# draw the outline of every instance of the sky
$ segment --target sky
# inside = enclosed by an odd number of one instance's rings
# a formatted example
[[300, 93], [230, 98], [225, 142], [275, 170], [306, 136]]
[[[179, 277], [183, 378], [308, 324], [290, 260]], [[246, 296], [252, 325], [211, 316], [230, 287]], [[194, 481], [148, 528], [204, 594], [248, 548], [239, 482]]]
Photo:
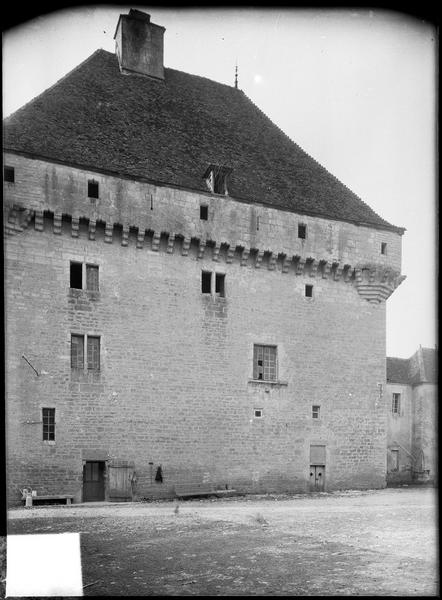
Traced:
[[196, 8], [126, 5], [87, 5], [41, 15], [3, 32], [3, 117], [7, 116], [53, 84], [99, 48], [115, 52], [114, 33], [120, 14], [127, 14], [130, 7], [150, 13], [152, 22], [166, 27], [164, 57], [165, 66], [232, 85], [238, 64], [238, 86], [276, 125], [385, 219], [394, 225], [407, 228], [402, 240], [402, 272], [407, 277], [387, 301], [387, 355], [408, 358], [420, 347], [434, 347], [437, 343], [436, 282], [437, 277], [436, 158], [436, 29], [431, 23], [405, 13], [380, 9]]

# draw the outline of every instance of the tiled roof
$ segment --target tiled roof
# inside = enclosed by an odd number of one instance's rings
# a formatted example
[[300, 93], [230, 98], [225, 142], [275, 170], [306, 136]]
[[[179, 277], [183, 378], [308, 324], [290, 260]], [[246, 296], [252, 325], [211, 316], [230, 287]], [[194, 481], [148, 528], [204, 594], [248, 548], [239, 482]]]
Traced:
[[409, 368], [409, 359], [405, 359], [392, 357], [387, 357], [387, 383], [398, 383], [409, 384], [408, 366]]
[[399, 383], [409, 385], [414, 385], [422, 383], [437, 383], [437, 349], [425, 348], [420, 347], [416, 353], [408, 359], [397, 358], [393, 357], [387, 357], [386, 361], [387, 383]]
[[203, 176], [210, 163], [234, 169], [228, 179], [229, 196], [244, 201], [261, 203], [298, 212], [404, 232], [387, 222], [283, 133], [241, 90], [201, 77], [166, 68], [164, 81], [142, 76], [120, 74], [116, 55], [99, 49], [61, 80], [4, 121], [4, 149], [21, 152], [78, 166], [195, 190], [208, 191]]
[[424, 368], [424, 378], [426, 382], [431, 383], [437, 383], [437, 353], [435, 349], [426, 348], [422, 348], [422, 352]]

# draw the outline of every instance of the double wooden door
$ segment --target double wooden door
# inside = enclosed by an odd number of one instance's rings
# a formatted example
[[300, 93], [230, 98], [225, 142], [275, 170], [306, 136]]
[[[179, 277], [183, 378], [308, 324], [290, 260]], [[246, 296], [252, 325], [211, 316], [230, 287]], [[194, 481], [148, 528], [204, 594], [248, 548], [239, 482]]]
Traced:
[[310, 491], [323, 491], [325, 484], [325, 465], [310, 465]]

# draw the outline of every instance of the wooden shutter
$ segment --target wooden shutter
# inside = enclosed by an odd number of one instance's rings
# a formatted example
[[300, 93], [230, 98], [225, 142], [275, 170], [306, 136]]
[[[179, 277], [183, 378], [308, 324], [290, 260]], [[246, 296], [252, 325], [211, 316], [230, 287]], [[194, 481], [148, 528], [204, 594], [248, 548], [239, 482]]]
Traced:
[[84, 336], [80, 335], [71, 335], [71, 367], [74, 369], [82, 369], [84, 365]]
[[92, 291], [99, 291], [98, 279], [98, 275], [99, 271], [98, 266], [92, 265], [86, 265], [86, 286], [87, 290]]
[[88, 370], [93, 370], [98, 371], [100, 368], [100, 338], [96, 337], [88, 336], [87, 341], [87, 356]]

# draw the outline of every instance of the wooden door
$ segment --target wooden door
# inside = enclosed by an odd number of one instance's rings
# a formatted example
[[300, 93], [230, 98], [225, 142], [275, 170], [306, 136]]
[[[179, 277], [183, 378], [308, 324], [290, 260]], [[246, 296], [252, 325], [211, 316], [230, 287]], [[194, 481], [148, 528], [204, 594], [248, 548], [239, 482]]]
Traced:
[[310, 465], [310, 491], [323, 491], [325, 484], [325, 466], [321, 465]]
[[133, 466], [122, 461], [121, 463], [112, 464], [108, 466], [109, 488], [109, 499], [115, 501], [132, 501], [132, 486]]
[[105, 465], [104, 461], [88, 461], [84, 464], [83, 471], [83, 502], [102, 501], [105, 499], [104, 477]]

